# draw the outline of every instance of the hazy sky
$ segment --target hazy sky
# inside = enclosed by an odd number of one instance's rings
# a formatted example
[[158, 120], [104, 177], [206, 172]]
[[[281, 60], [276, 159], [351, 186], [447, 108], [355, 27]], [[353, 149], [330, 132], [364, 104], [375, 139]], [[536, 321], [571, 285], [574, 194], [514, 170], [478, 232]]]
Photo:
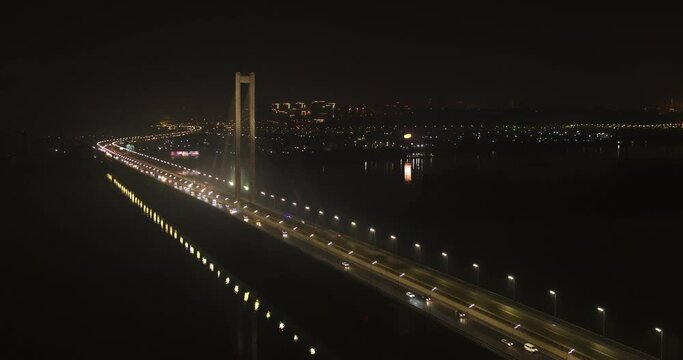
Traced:
[[190, 1], [183, 3], [87, 5], [25, 5], [2, 13], [4, 52], [0, 65], [0, 87], [5, 115], [17, 126], [83, 127], [89, 129], [156, 119], [165, 114], [202, 113], [212, 116], [227, 113], [234, 71], [256, 72], [259, 104], [282, 100], [328, 100], [378, 103], [389, 101], [423, 102], [427, 97], [446, 104], [460, 100], [483, 104], [499, 104], [514, 101], [535, 104], [600, 104], [631, 107], [654, 103], [663, 104], [671, 97], [683, 103], [683, 26], [679, 9], [610, 8], [583, 10], [512, 5], [502, 7], [489, 4], [465, 7], [420, 1], [408, 6], [392, 3], [372, 5], [348, 2], [285, 3], [230, 6], [225, 2], [211, 7]]

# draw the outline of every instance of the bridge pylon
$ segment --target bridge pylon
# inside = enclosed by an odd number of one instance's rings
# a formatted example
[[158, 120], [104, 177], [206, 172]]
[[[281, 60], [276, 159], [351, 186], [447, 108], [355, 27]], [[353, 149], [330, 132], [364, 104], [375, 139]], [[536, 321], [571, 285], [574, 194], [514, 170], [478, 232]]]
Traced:
[[249, 167], [249, 198], [253, 203], [256, 190], [255, 183], [255, 158], [256, 154], [255, 143], [256, 136], [255, 115], [255, 74], [252, 72], [247, 75], [243, 75], [239, 72], [235, 72], [235, 119], [234, 138], [235, 160], [235, 178], [234, 182], [235, 190], [235, 196], [239, 205], [241, 202], [241, 192], [242, 188], [241, 177], [241, 130], [242, 106], [241, 96], [242, 84], [248, 84], [248, 103], [249, 137], [250, 160]]

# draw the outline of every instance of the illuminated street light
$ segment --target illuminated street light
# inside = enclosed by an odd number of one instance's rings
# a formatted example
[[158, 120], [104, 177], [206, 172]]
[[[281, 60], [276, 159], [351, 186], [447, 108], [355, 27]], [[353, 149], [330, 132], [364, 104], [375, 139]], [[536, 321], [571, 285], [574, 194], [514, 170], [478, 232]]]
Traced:
[[664, 337], [664, 333], [663, 329], [659, 328], [660, 327], [655, 327], [654, 329], [658, 334], [659, 332], [660, 340], [660, 359], [663, 360], [664, 358], [664, 340], [663, 335]]
[[443, 261], [445, 269], [445, 273], [449, 274], [449, 258], [447, 253], [446, 252], [442, 252], [441, 254]]
[[515, 295], [516, 289], [516, 285], [514, 276], [508, 274], [507, 279], [512, 282], [512, 298], [514, 302], [516, 299], [516, 293]]
[[371, 227], [369, 230], [369, 231], [374, 233], [375, 231], [375, 229]]
[[356, 226], [356, 222], [352, 221], [351, 220], [351, 225], [354, 226]]
[[549, 294], [552, 296], [553, 300], [553, 313], [556, 318], [557, 316], [557, 295], [556, 291], [552, 290], [549, 290]]
[[477, 263], [473, 263], [472, 266], [475, 278], [475, 284], [478, 286], [480, 286], [480, 282], [479, 275], [480, 267]]
[[600, 312], [600, 313], [602, 317], [602, 335], [605, 336], [606, 332], [605, 325], [606, 311], [605, 309], [601, 307], [596, 307], [597, 311]]

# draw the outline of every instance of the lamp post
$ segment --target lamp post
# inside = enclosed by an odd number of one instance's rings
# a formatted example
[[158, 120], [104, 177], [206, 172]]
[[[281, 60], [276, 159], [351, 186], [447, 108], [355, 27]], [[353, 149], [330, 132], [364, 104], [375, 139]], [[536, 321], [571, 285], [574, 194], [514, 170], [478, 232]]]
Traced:
[[389, 246], [388, 246], [390, 251], [392, 250], [397, 254], [398, 254], [397, 239], [398, 238], [394, 235], [390, 235], [389, 238]]
[[479, 273], [479, 266], [477, 263], [473, 263], [472, 266], [474, 272], [475, 280], [475, 284], [478, 286], [480, 286]]
[[447, 275], [449, 271], [449, 260], [448, 255], [446, 252], [442, 252], [441, 254], [445, 265], [445, 271]]
[[421, 263], [421, 245], [419, 243], [415, 243], [414, 245], [416, 253], [417, 253], [418, 263]]
[[508, 274], [507, 279], [512, 282], [512, 297], [513, 301], [516, 301], [515, 286], [516, 288], [515, 280], [514, 276]]
[[553, 290], [549, 290], [549, 294], [552, 296], [553, 302], [553, 313], [556, 318], [557, 316], [557, 292]]
[[663, 340], [664, 333], [663, 329], [656, 327], [655, 326], [655, 330], [658, 334], [659, 332], [660, 340], [660, 359], [663, 360], [664, 358], [664, 344]]
[[604, 337], [606, 333], [605, 324], [606, 311], [605, 309], [601, 307], [597, 307], [597, 311], [600, 312], [600, 313], [602, 317], [602, 334]]

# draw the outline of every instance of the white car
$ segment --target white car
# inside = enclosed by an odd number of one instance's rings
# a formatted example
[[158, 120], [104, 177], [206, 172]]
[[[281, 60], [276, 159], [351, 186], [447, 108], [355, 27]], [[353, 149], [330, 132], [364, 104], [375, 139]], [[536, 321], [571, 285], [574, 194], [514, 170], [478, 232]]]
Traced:
[[247, 216], [243, 216], [243, 220], [246, 222], [249, 222], [249, 217]]
[[415, 298], [415, 294], [413, 294], [413, 293], [409, 291], [410, 292], [406, 292], [406, 296], [409, 296], [407, 297], [411, 299]]
[[342, 264], [344, 268], [344, 269], [348, 270], [350, 268], [350, 264], [347, 262], [342, 262]]
[[529, 352], [534, 353], [538, 352], [539, 351], [537, 347], [534, 345], [530, 343], [525, 343], [524, 345], [524, 349]]
[[286, 231], [282, 231], [282, 236], [283, 238], [287, 238], [288, 237], [288, 233]]
[[502, 340], [501, 338], [501, 342], [507, 346], [510, 347], [511, 347], [515, 344], [513, 342], [507, 339], [503, 338]]
[[261, 222], [257, 220], [255, 224], [257, 225], [255, 226], [261, 227], [262, 226]]

